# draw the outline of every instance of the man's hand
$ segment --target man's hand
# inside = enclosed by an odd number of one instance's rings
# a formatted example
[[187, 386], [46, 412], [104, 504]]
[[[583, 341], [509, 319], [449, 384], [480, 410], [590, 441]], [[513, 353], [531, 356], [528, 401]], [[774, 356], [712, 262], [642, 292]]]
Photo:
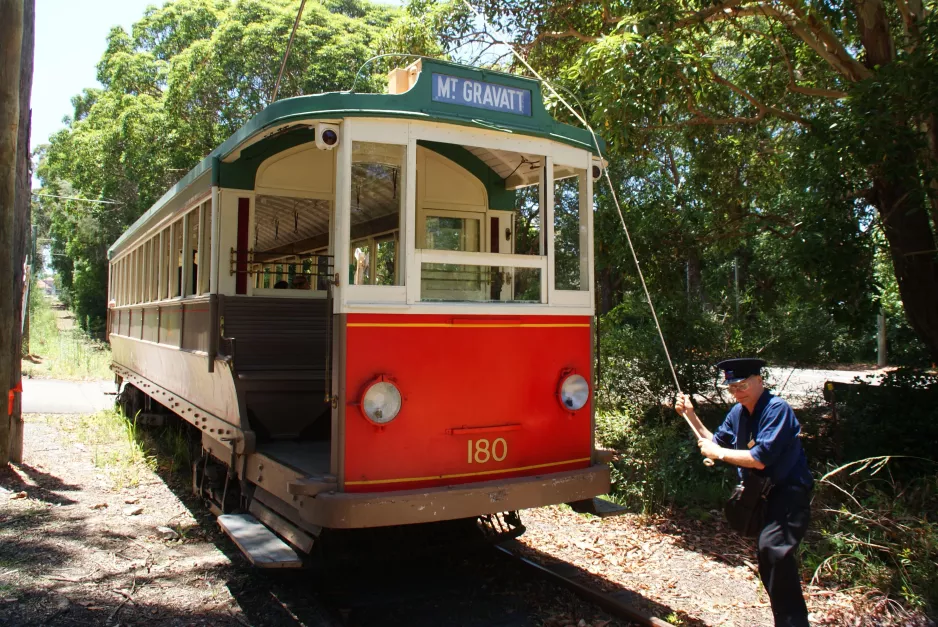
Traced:
[[680, 415], [685, 416], [685, 415], [689, 418], [695, 418], [696, 416], [690, 395], [683, 394], [678, 397], [675, 405], [675, 409]]
[[712, 439], [712, 433], [707, 429], [696, 415], [690, 395], [682, 394], [678, 398], [675, 404], [675, 410], [687, 419], [698, 438]]
[[698, 446], [702, 455], [707, 458], [712, 459], [716, 459], [720, 458], [721, 452], [724, 450], [720, 446], [710, 440], [702, 438], [698, 440]]

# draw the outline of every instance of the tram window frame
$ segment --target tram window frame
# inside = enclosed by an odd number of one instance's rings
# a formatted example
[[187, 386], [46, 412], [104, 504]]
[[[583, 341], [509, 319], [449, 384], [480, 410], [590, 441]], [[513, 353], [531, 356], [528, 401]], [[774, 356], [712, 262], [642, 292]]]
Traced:
[[155, 302], [157, 298], [159, 257], [158, 237], [151, 237], [148, 241], [149, 246], [150, 270], [148, 278], [148, 302]]
[[[550, 173], [551, 187], [549, 195], [550, 215], [549, 219], [550, 265], [550, 282], [548, 286], [548, 303], [553, 306], [592, 307], [594, 300], [594, 248], [593, 227], [595, 204], [593, 196], [593, 181], [591, 176], [592, 156], [587, 154], [582, 161], [571, 158], [563, 158], [550, 162]], [[555, 171], [564, 172], [573, 169], [579, 179], [580, 253], [581, 267], [580, 290], [558, 289], [556, 285], [556, 261], [555, 257], [556, 237], [554, 230], [556, 220], [555, 195], [556, 181], [563, 181], [565, 177], [555, 179]]]
[[[590, 274], [587, 256], [588, 252], [589, 228], [588, 207], [584, 201], [587, 171], [582, 168], [573, 168], [573, 174], [559, 178], [555, 176], [552, 180], [553, 206], [553, 217], [554, 290], [560, 292], [582, 292], [589, 291], [590, 283]], [[575, 205], [575, 216], [570, 206], [566, 210], [558, 211], [558, 192], [568, 194], [570, 190], [558, 189], [570, 186], [571, 180], [576, 182], [575, 198], [571, 205]], [[561, 251], [561, 246], [565, 243], [575, 246], [576, 263], [571, 259], [563, 261], [579, 267], [563, 273], [577, 276], [564, 276], [559, 272], [562, 258], [566, 257]], [[574, 228], [572, 224], [563, 224], [564, 217], [575, 217], [575, 233], [565, 233]], [[561, 229], [565, 232], [563, 237], [558, 234]], [[555, 165], [555, 175], [559, 168]]]
[[207, 200], [200, 205], [199, 248], [199, 262], [198, 285], [197, 294], [202, 295], [210, 293], [210, 278], [212, 227], [212, 218], [211, 201]]
[[146, 240], [140, 245], [141, 265], [140, 298], [140, 303], [147, 303], [149, 300], [149, 286], [148, 282], [150, 267], [149, 240]]
[[143, 291], [144, 283], [143, 278], [145, 270], [144, 267], [144, 258], [142, 245], [138, 245], [134, 252], [135, 258], [136, 273], [135, 290], [135, 304], [141, 304], [143, 301]]
[[[304, 248], [283, 253], [281, 260], [251, 263], [255, 269], [248, 281], [248, 295], [284, 298], [302, 298], [323, 299], [327, 297], [328, 281], [334, 271], [334, 256], [332, 272], [320, 274], [316, 257], [331, 257], [335, 222], [335, 194], [304, 190], [293, 190], [266, 186], [261, 193], [255, 193], [251, 210], [251, 249], [255, 256], [276, 250], [266, 247], [269, 232], [259, 231], [259, 213], [269, 211], [276, 212], [275, 208], [266, 204], [268, 198], [273, 202], [294, 202], [294, 211], [298, 211], [296, 205], [310, 203], [306, 209], [312, 212], [319, 212], [318, 217], [326, 216], [326, 226], [323, 232], [293, 241], [285, 241], [279, 246], [291, 246], [303, 243], [310, 244], [311, 239], [325, 236], [326, 245], [308, 249]], [[288, 219], [279, 227], [279, 217], [270, 215], [278, 224], [279, 229], [298, 229], [303, 222], [295, 216], [296, 223], [291, 227]], [[298, 273], [307, 277], [306, 288], [297, 288], [292, 280]], [[289, 263], [282, 260], [296, 255], [309, 257], [297, 263]], [[287, 284], [283, 290], [274, 286], [281, 281]], [[262, 237], [265, 246], [258, 245]], [[297, 267], [303, 267], [299, 273]]]
[[[347, 281], [351, 297], [355, 298], [355, 293], [382, 300], [404, 300], [406, 277], [404, 270], [405, 251], [402, 245], [406, 217], [408, 209], [408, 171], [410, 147], [403, 137], [388, 136], [380, 133], [369, 132], [368, 124], [354, 128], [355, 132], [349, 146], [349, 169], [348, 173], [349, 199], [346, 217], [348, 224], [348, 235], [344, 239], [348, 253], [347, 270], [343, 279]], [[360, 189], [355, 189], [356, 165], [362, 172], [367, 165], [398, 169], [394, 179], [394, 193], [397, 198], [396, 227], [363, 234], [355, 231], [371, 223], [394, 216], [393, 211], [369, 220], [353, 224], [354, 215], [361, 206]], [[377, 284], [377, 241], [395, 240], [394, 265], [394, 278], [392, 283]], [[367, 243], [369, 260], [368, 279], [365, 283], [356, 283], [354, 279], [354, 251], [362, 243]]]

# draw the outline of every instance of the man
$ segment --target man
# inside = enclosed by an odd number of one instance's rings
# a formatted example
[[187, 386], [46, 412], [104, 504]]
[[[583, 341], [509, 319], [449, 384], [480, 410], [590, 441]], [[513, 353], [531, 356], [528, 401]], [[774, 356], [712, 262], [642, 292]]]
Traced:
[[702, 455], [710, 459], [718, 459], [738, 467], [741, 480], [750, 472], [770, 479], [772, 484], [764, 511], [765, 515], [758, 541], [758, 560], [760, 577], [769, 595], [776, 627], [800, 627], [809, 625], [796, 558], [797, 547], [804, 536], [810, 517], [810, 500], [813, 480], [799, 437], [801, 427], [792, 409], [784, 400], [769, 393], [764, 387], [761, 369], [766, 365], [762, 359], [729, 359], [716, 364], [724, 373], [724, 383], [737, 401], [715, 434], [707, 430], [696, 415], [689, 396], [685, 395], [677, 401], [676, 410], [687, 417], [701, 436], [698, 442]]

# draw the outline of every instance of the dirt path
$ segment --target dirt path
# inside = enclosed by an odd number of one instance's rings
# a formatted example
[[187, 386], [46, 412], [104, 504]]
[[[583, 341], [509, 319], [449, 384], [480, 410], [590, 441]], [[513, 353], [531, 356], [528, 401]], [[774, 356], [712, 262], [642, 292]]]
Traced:
[[[143, 468], [135, 475], [137, 485], [114, 481], [115, 453], [107, 447], [81, 444], [72, 427], [78, 416], [29, 416], [26, 423], [26, 464], [0, 472], [0, 625], [242, 625], [266, 626], [295, 624], [269, 584], [248, 568], [202, 505], [189, 497], [186, 476]], [[531, 558], [541, 561], [559, 560], [575, 566], [591, 586], [631, 594], [648, 612], [682, 626], [760, 627], [772, 625], [767, 600], [753, 569], [753, 546], [727, 531], [717, 517], [705, 523], [676, 517], [653, 519], [629, 516], [602, 520], [573, 513], [567, 507], [551, 507], [522, 513], [528, 532], [519, 540]], [[524, 607], [542, 606], [541, 616], [561, 616], [532, 623], [537, 625], [594, 627], [609, 624], [588, 607], [566, 598], [540, 599], [544, 592], [526, 587]], [[814, 625], [873, 625], [849, 618], [854, 599], [840, 592], [808, 587], [808, 599]], [[338, 624], [417, 625], [490, 625], [467, 611], [452, 620], [384, 620]], [[466, 601], [467, 590], [438, 589], [427, 602], [448, 618], [458, 605], [449, 596]], [[491, 586], [512, 593], [515, 586], [493, 577]], [[306, 626], [336, 624], [305, 620]], [[301, 599], [312, 586], [296, 590]]]
[[219, 572], [231, 563], [212, 541], [216, 540], [155, 473], [143, 473], [138, 486], [117, 490], [93, 460], [108, 456], [107, 450], [94, 450], [82, 444], [64, 442], [54, 429], [55, 421], [30, 415], [26, 423], [24, 465], [0, 472], [0, 625], [43, 625], [142, 624], [153, 625], [242, 625], [246, 622]]

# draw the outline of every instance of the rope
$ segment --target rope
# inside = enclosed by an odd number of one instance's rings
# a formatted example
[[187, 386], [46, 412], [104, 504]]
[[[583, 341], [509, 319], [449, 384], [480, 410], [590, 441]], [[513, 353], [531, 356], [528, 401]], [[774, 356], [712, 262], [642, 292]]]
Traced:
[[[625, 221], [617, 195], [607, 168], [603, 168], [606, 181], [613, 198], [619, 219], [626, 236], [633, 259], [663, 347], [672, 376], [679, 394], [682, 392], [663, 334], [638, 258]], [[552, 93], [590, 133], [597, 153], [602, 155], [597, 136], [591, 125], [560, 94], [551, 83], [538, 73], [512, 45], [496, 36], [492, 35], [497, 42], [508, 47], [511, 52], [537, 79], [547, 86]], [[489, 26], [483, 14], [472, 6], [467, 0], [463, 0], [464, 4], [488, 27]]]
[[[624, 232], [655, 324], [678, 394], [683, 394], [650, 294], [628, 229], [626, 225], [619, 200], [607, 168], [602, 168]], [[542, 84], [546, 85], [551, 92], [589, 132], [598, 156], [602, 154], [596, 133], [586, 119], [584, 115], [580, 115], [561, 95], [552, 84], [533, 68], [514, 46], [493, 34], [489, 33], [499, 43], [507, 47], [511, 52]], [[468, 0], [462, 0], [466, 7], [479, 18], [488, 29], [489, 25], [484, 15], [470, 4]], [[702, 439], [699, 433], [686, 414], [681, 414], [696, 437]], [[713, 460], [705, 459], [704, 464], [710, 467], [714, 464]]]
[[300, 5], [282, 61], [271, 99], [271, 103], [276, 101], [282, 76], [285, 69], [286, 64], [303, 11], [305, 6], [306, 0], [301, 0]]

